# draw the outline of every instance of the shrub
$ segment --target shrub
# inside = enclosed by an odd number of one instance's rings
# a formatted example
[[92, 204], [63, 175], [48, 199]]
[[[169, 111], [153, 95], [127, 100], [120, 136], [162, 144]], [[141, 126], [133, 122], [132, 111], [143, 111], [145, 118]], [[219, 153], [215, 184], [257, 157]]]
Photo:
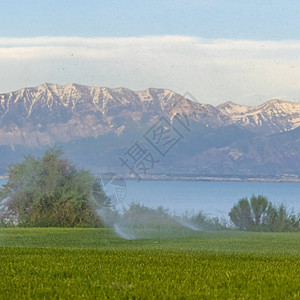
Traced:
[[196, 214], [194, 214], [190, 216], [186, 215], [185, 218], [188, 221], [192, 224], [203, 230], [224, 230], [229, 228], [229, 224], [228, 223], [225, 219], [221, 219], [217, 217], [210, 217], [201, 211]]

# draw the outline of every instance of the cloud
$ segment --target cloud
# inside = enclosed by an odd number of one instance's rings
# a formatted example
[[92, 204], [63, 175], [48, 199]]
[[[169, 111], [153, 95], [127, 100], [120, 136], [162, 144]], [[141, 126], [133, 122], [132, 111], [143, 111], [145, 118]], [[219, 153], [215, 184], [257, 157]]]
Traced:
[[0, 92], [6, 92], [29, 86], [35, 86], [45, 82], [64, 84], [72, 82], [90, 85], [117, 87], [121, 86], [137, 90], [153, 87], [160, 87], [172, 89], [182, 94], [188, 91], [199, 101], [203, 103], [210, 103], [215, 105], [230, 100], [242, 104], [255, 105], [272, 98], [278, 98], [294, 101], [299, 101], [300, 83], [300, 41], [258, 41], [236, 40], [212, 40], [189, 36], [144, 36], [146, 37], [94, 38], [68, 37], [0, 38]]

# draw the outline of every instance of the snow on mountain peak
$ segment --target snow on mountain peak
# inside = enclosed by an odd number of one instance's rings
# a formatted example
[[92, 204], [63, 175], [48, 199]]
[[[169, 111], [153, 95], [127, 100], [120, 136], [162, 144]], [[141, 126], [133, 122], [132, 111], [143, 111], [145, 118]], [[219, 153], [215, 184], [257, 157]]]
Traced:
[[294, 103], [277, 99], [272, 99], [258, 106], [253, 106], [253, 107], [238, 105], [231, 102], [227, 102], [218, 106], [217, 109], [231, 118], [233, 122], [242, 126], [259, 127], [263, 127], [267, 128], [272, 131], [285, 131], [294, 129], [300, 126], [300, 103]]
[[235, 103], [231, 101], [228, 101], [216, 107], [219, 111], [227, 115], [231, 115], [246, 114], [249, 109], [249, 107], [244, 105], [240, 105]]
[[[229, 101], [216, 107], [209, 105], [191, 102], [180, 95], [169, 89], [151, 88], [137, 92], [124, 88], [95, 87], [71, 83], [64, 86], [46, 82], [39, 86], [30, 88], [26, 88], [13, 92], [0, 95], [0, 124], [15, 124], [17, 119], [20, 124], [24, 124], [30, 120], [40, 120], [33, 122], [46, 123], [60, 118], [67, 120], [74, 118], [83, 118], [95, 114], [95, 123], [98, 118], [106, 118], [110, 120], [115, 117], [135, 115], [134, 120], [140, 120], [143, 114], [152, 114], [157, 116], [164, 114], [176, 115], [178, 113], [184, 113], [195, 117], [196, 122], [207, 122], [216, 126], [224, 126], [232, 124], [254, 128], [264, 128], [270, 132], [287, 131], [300, 126], [300, 104], [276, 99], [272, 99], [258, 106], [252, 106], [240, 105]], [[46, 121], [42, 116], [47, 115]], [[177, 107], [173, 108], [176, 103]]]

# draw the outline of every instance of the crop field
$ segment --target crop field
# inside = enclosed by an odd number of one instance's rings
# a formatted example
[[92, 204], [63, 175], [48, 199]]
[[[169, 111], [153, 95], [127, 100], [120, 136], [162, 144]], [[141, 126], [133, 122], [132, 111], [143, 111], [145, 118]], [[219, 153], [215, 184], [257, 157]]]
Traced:
[[186, 237], [131, 240], [122, 240], [108, 229], [65, 229], [43, 228], [9, 228], [0, 230], [0, 268], [1, 274], [0, 295], [2, 299], [152, 299], [300, 299], [300, 233], [248, 233], [228, 231], [222, 232], [196, 232]]

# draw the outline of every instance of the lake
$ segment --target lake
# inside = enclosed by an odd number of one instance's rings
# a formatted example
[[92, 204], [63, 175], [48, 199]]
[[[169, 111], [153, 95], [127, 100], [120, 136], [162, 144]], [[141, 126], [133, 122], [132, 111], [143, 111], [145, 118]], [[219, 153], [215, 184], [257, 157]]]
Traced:
[[186, 211], [192, 211], [197, 212], [201, 210], [211, 216], [227, 217], [230, 210], [235, 203], [242, 197], [251, 197], [252, 193], [256, 195], [261, 194], [268, 197], [270, 201], [276, 204], [284, 203], [289, 208], [294, 208], [295, 211], [300, 213], [300, 183], [280, 182], [212, 182], [176, 181], [143, 181], [139, 182], [131, 181], [127, 181], [127, 194], [125, 199], [121, 205], [127, 204], [132, 201], [137, 201], [147, 206], [154, 207], [162, 206], [169, 209], [177, 214], [182, 214]]
[[[118, 208], [126, 207], [132, 201], [138, 202], [147, 206], [155, 208], [159, 206], [162, 206], [177, 214], [182, 214], [186, 211], [193, 212], [197, 212], [201, 210], [210, 216], [228, 217], [228, 213], [234, 204], [242, 197], [249, 197], [253, 194], [257, 195], [260, 194], [267, 196], [270, 201], [276, 204], [284, 203], [289, 208], [294, 208], [295, 212], [300, 212], [300, 183], [280, 182], [234, 182], [180, 181], [143, 181], [139, 182], [128, 180], [126, 182], [126, 189], [127, 191], [125, 199], [118, 205]], [[0, 186], [7, 181], [5, 180], [0, 180]], [[111, 193], [112, 189], [108, 188], [108, 193]]]

